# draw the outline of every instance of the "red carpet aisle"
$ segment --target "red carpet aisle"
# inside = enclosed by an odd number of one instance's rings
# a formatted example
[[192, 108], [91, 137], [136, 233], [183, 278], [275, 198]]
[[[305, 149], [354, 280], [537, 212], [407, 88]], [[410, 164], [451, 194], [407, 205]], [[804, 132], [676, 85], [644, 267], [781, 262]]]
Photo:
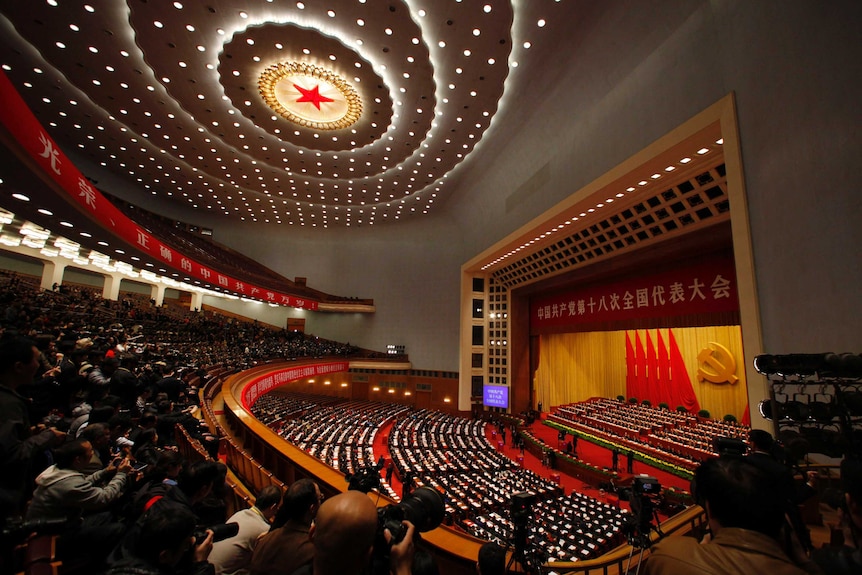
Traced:
[[[385, 476], [385, 470], [391, 461], [391, 455], [388, 446], [388, 438], [395, 422], [389, 422], [379, 429], [374, 441], [373, 448], [375, 459], [379, 459], [382, 454], [385, 458], [386, 462], [384, 468], [381, 472], [381, 476]], [[393, 490], [400, 496], [402, 492], [402, 485], [396, 474], [393, 473], [392, 480], [390, 484]]]

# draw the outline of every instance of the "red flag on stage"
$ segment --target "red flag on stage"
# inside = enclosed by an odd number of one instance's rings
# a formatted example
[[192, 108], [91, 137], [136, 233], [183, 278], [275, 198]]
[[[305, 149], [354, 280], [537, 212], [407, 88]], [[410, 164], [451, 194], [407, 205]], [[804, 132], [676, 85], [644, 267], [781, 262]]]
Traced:
[[688, 412], [696, 414], [700, 409], [699, 403], [693, 389], [692, 384], [683, 359], [672, 330], [669, 330], [670, 360], [672, 383], [675, 393], [674, 395], [679, 394], [680, 404], [688, 410]]
[[628, 332], [626, 332], [626, 397], [636, 397], [637, 391], [636, 367], [635, 360], [635, 352], [632, 345], [631, 339]]
[[638, 333], [636, 331], [635, 338], [635, 348], [636, 382], [637, 382], [636, 389], [637, 393], [629, 396], [639, 399], [643, 399], [648, 390], [647, 378], [646, 375], [647, 365], [645, 352]]
[[647, 380], [647, 389], [643, 399], [648, 399], [653, 403], [658, 403], [660, 396], [658, 369], [658, 365], [656, 353], [649, 331], [647, 331], [645, 344], [646, 348]]
[[750, 407], [747, 403], [745, 409], [742, 419], [740, 423], [746, 426], [750, 426], [751, 424], [750, 411]]
[[670, 363], [668, 351], [660, 330], [657, 330], [657, 354], [659, 385], [659, 401], [667, 402], [672, 410], [678, 403], [674, 404], [671, 399], [673, 394], [670, 376]]

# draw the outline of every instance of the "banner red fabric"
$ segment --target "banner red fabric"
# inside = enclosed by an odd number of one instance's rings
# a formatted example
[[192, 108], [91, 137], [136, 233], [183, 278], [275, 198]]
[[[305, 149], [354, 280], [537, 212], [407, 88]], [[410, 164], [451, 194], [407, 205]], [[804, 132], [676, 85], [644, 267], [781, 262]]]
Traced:
[[245, 385], [241, 392], [243, 406], [250, 410], [258, 399], [270, 391], [280, 386], [303, 378], [335, 373], [346, 372], [350, 367], [350, 363], [345, 361], [305, 365], [274, 371], [258, 377]]
[[742, 419], [740, 422], [742, 425], [749, 426], [751, 425], [750, 408], [750, 407], [747, 403], [746, 405]]
[[149, 255], [166, 266], [230, 292], [250, 298], [273, 303], [312, 310], [318, 309], [318, 302], [278, 292], [246, 282], [199, 263], [191, 257], [165, 245], [159, 240], [123, 214], [92, 185], [55, 143], [38, 121], [4, 72], [0, 69], [0, 120], [16, 142], [36, 163], [50, 180], [66, 194], [69, 202], [77, 204], [104, 228], [129, 245]]
[[[693, 389], [692, 384], [680, 351], [672, 330], [669, 330], [670, 359], [672, 383], [675, 394], [679, 394], [679, 404], [686, 408], [691, 413], [697, 413], [700, 409], [699, 403]], [[672, 404], [671, 409], [676, 408]]]
[[548, 333], [579, 324], [602, 322], [617, 322], [648, 318], [663, 318], [682, 315], [724, 312], [734, 312], [739, 310], [734, 263], [732, 257], [716, 256], [664, 272], [597, 286], [590, 286], [574, 291], [532, 299], [530, 305], [530, 328], [532, 334]]

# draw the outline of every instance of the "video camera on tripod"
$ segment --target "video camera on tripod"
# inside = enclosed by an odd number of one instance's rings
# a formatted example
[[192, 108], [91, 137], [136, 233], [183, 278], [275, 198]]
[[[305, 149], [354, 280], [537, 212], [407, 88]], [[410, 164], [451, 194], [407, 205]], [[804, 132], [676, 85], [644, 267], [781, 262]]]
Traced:
[[513, 530], [511, 543], [514, 549], [507, 569], [513, 567], [512, 563], [517, 562], [525, 573], [541, 573], [541, 565], [544, 559], [536, 553], [535, 549], [531, 549], [528, 545], [528, 528], [533, 515], [533, 506], [536, 501], [536, 496], [528, 492], [519, 492], [511, 494], [510, 509], [510, 519], [513, 525]]
[[661, 497], [661, 483], [654, 477], [642, 475], [635, 477], [630, 487], [618, 489], [619, 498], [630, 503], [631, 517], [622, 528], [629, 544], [634, 547], [647, 548], [652, 544], [649, 535], [653, 530], [662, 535], [658, 526], [657, 507]]

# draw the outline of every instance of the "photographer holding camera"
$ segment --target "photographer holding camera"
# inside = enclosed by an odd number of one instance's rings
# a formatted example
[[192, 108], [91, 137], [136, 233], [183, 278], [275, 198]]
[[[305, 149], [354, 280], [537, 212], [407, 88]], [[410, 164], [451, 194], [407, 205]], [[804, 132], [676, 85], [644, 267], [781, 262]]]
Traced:
[[[181, 574], [196, 575], [214, 575], [215, 567], [206, 560], [213, 547], [213, 532], [208, 530], [202, 540], [198, 542], [194, 534], [197, 519], [191, 511], [185, 508], [164, 506], [153, 510], [143, 518], [139, 535], [131, 552], [120, 561], [111, 565], [104, 575], [177, 575]], [[190, 565], [190, 568], [181, 568], [180, 565]]]
[[[326, 500], [321, 506], [309, 534], [314, 547], [314, 561], [296, 571], [293, 575], [361, 575], [369, 565], [373, 555], [378, 524], [378, 511], [371, 499], [363, 492], [351, 490]], [[403, 524], [406, 530], [401, 541], [391, 546], [389, 553], [389, 572], [395, 575], [410, 575], [414, 549], [413, 539], [415, 529], [411, 522], [404, 520]], [[388, 528], [384, 530], [387, 543], [393, 543], [392, 535]]]

